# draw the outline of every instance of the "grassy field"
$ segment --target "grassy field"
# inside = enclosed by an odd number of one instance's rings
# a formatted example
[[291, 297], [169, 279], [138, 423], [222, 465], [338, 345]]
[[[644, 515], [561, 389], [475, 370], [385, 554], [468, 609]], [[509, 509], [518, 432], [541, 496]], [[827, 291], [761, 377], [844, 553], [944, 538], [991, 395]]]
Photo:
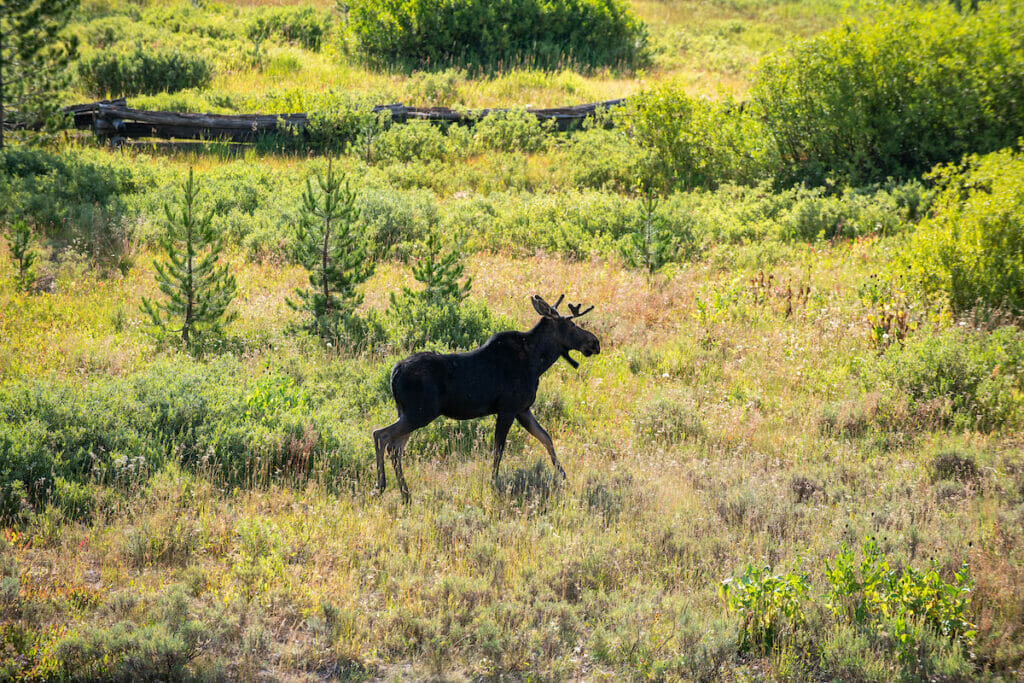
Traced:
[[[551, 434], [568, 479], [558, 482], [539, 443], [514, 425], [497, 488], [489, 480], [493, 420], [439, 421], [413, 434], [404, 465], [413, 500], [404, 506], [389, 465], [387, 492], [376, 496], [372, 430], [395, 419], [387, 378], [406, 351], [389, 342], [340, 350], [288, 329], [300, 316], [285, 303], [307, 279], [290, 254], [303, 183], [326, 166], [321, 157], [210, 144], [184, 151], [145, 144], [113, 151], [81, 138], [15, 161], [57, 170], [17, 197], [38, 215], [36, 288], [19, 291], [8, 244], [0, 240], [0, 443], [5, 517], [0, 532], [0, 679], [27, 680], [1014, 680], [1024, 675], [1024, 336], [1012, 317], [981, 320], [925, 298], [902, 277], [908, 243], [936, 197], [933, 186], [914, 180], [846, 191], [729, 184], [663, 196], [654, 217], [685, 240], [676, 258], [654, 271], [629, 265], [628, 238], [651, 219], [630, 187], [580, 181], [581, 154], [600, 157], [604, 130], [551, 136], [531, 147], [487, 148], [481, 133], [451, 133], [437, 153], [403, 158], [401, 141], [385, 141], [374, 158], [354, 150], [334, 160], [359, 191], [364, 226], [385, 248], [359, 310], [387, 316], [389, 294], [414, 283], [412, 270], [428, 234], [463, 252], [471, 294], [506, 326], [525, 330], [535, 323], [530, 294], [596, 306], [581, 324], [600, 338], [602, 354], [555, 366], [543, 377], [534, 413]], [[511, 69], [494, 75], [395, 73], [365, 67], [333, 37], [319, 52], [268, 43], [261, 71], [228, 54], [204, 89], [131, 98], [132, 105], [244, 111], [348, 90], [406, 104], [553, 105], [622, 97], [670, 81], [691, 95], [745, 97], [759, 56], [838, 22], [838, 2], [631, 2], [649, 28], [654, 60], [644, 72]], [[229, 245], [226, 259], [238, 281], [237, 314], [218, 350], [201, 356], [154, 342], [139, 305], [158, 294], [153, 270], [165, 202], [175, 202], [190, 167]], [[54, 455], [49, 484], [23, 485], [13, 469], [25, 454]], [[189, 10], [216, 27], [268, 3], [239, 2]], [[105, 12], [99, 0], [86, 4], [80, 27]], [[881, 329], [880, 319], [898, 312], [909, 324]]]

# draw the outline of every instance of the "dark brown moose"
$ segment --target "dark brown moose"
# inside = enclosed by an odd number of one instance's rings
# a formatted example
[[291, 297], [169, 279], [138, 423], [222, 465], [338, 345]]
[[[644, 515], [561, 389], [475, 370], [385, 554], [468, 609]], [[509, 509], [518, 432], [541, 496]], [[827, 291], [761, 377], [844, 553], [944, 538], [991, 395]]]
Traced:
[[552, 307], [536, 294], [530, 299], [541, 320], [528, 332], [508, 331], [495, 334], [478, 349], [465, 353], [441, 354], [430, 352], [416, 353], [397, 363], [393, 369], [390, 382], [398, 413], [397, 422], [373, 432], [377, 465], [377, 492], [383, 492], [386, 486], [384, 454], [389, 453], [404, 502], [409, 502], [409, 492], [404, 478], [401, 461], [403, 450], [412, 432], [441, 416], [462, 420], [496, 414], [492, 480], [496, 482], [508, 432], [514, 419], [545, 446], [556, 469], [565, 479], [565, 473], [556, 456], [552, 440], [530, 410], [535, 400], [540, 378], [560, 356], [575, 368], [579, 365], [568, 353], [574, 349], [589, 357], [600, 352], [600, 342], [595, 335], [577, 326], [574, 321], [594, 308], [580, 309], [580, 305], [569, 305], [571, 315], [563, 316], [556, 310], [564, 295]]

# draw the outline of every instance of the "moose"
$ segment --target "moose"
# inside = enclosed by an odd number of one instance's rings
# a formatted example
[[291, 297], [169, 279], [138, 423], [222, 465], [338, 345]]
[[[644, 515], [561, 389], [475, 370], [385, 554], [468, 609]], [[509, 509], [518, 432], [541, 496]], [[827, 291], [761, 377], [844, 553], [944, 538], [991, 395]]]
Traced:
[[495, 484], [509, 429], [515, 419], [545, 446], [553, 465], [564, 479], [566, 475], [556, 456], [552, 440], [530, 410], [535, 400], [540, 377], [561, 357], [576, 369], [580, 364], [569, 355], [574, 350], [588, 356], [600, 353], [600, 342], [595, 335], [576, 325], [574, 321], [592, 310], [592, 306], [580, 312], [581, 304], [568, 304], [571, 314], [564, 316], [556, 310], [564, 298], [564, 293], [552, 307], [536, 294], [530, 300], [541, 319], [529, 332], [509, 331], [494, 334], [481, 347], [466, 353], [441, 354], [432, 352], [418, 352], [397, 363], [392, 370], [390, 382], [399, 417], [392, 425], [373, 431], [377, 468], [377, 492], [382, 494], [386, 486], [384, 454], [389, 453], [403, 499], [407, 504], [410, 498], [401, 463], [403, 450], [412, 432], [443, 416], [460, 420], [496, 415], [492, 470], [492, 480]]

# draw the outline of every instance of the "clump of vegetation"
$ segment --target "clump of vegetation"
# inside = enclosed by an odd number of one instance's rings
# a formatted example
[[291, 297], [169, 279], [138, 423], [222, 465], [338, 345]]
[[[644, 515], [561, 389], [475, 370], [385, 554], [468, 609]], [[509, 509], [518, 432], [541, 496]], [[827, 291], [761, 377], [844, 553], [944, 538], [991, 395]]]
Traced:
[[856, 185], [915, 175], [939, 163], [958, 159], [966, 153], [992, 151], [1013, 143], [1023, 133], [1024, 105], [1016, 95], [1024, 83], [1024, 51], [1016, 37], [1023, 17], [1019, 3], [990, 1], [972, 12], [958, 13], [951, 3], [923, 6], [910, 3], [893, 3], [874, 21], [849, 22], [802, 43], [795, 43], [765, 60], [755, 78], [753, 96], [779, 149], [790, 179], [818, 184], [837, 173]]
[[224, 329], [238, 314], [227, 311], [236, 293], [236, 283], [226, 264], [217, 267], [223, 248], [222, 238], [211, 228], [212, 210], [202, 216], [196, 203], [199, 190], [190, 167], [188, 178], [183, 184], [180, 210], [177, 214], [165, 204], [166, 232], [161, 241], [167, 261], [153, 261], [157, 286], [168, 299], [154, 302], [143, 296], [142, 310], [161, 333], [173, 332], [180, 335], [182, 344], [194, 351], [202, 350], [205, 344], [219, 337]]
[[78, 61], [78, 73], [84, 89], [96, 97], [116, 97], [177, 91], [189, 88], [198, 88], [207, 85], [213, 77], [213, 65], [202, 56], [175, 48], [153, 50], [138, 44], [132, 49], [98, 51]]
[[978, 308], [982, 314], [1004, 311], [1016, 316], [1024, 316], [1024, 242], [1020, 228], [1024, 221], [1024, 154], [1008, 150], [981, 157], [974, 155], [964, 160], [963, 164], [939, 167], [931, 176], [941, 188], [931, 212], [911, 239], [906, 255], [907, 265], [912, 279], [926, 295], [940, 297], [958, 314]]
[[730, 610], [742, 614], [743, 620], [739, 649], [765, 655], [774, 649], [794, 642], [794, 631], [803, 626], [805, 622], [802, 603], [810, 587], [809, 579], [800, 573], [772, 574], [769, 567], [759, 568], [749, 564], [738, 579], [727, 579], [722, 582], [720, 591]]
[[[884, 655], [877, 664], [885, 676], [924, 677], [941, 672], [961, 676], [972, 670], [967, 656], [978, 632], [971, 618], [971, 596], [975, 585], [965, 563], [948, 580], [943, 579], [937, 566], [924, 571], [908, 566], [893, 569], [874, 538], [864, 540], [859, 559], [844, 545], [833, 561], [828, 561], [823, 572], [828, 592], [823, 595], [812, 589], [810, 577], [802, 572], [772, 573], [769, 567], [758, 568], [748, 564], [742, 576], [723, 580], [719, 590], [729, 610], [743, 617], [739, 649], [762, 655], [798, 651], [807, 660], [801, 665], [834, 673], [844, 670], [842, 640], [851, 628], [875, 648], [880, 644], [893, 655]], [[819, 606], [829, 610], [835, 622], [812, 624], [808, 616]]]
[[480, 0], [460, 0], [456, 2], [388, 0], [384, 2], [357, 0], [349, 3], [349, 21], [364, 54], [373, 61], [419, 68], [455, 66], [489, 69], [516, 64], [550, 68], [568, 63], [586, 66], [636, 67], [644, 65], [648, 59], [646, 26], [619, 0], [592, 0], [540, 2], [536, 0], [517, 0], [497, 4]]
[[319, 191], [315, 193], [311, 179], [307, 180], [302, 202], [296, 245], [296, 259], [310, 271], [309, 280], [312, 289], [297, 289], [298, 302], [287, 301], [291, 309], [312, 315], [312, 319], [302, 324], [301, 328], [319, 336], [322, 341], [337, 347], [345, 340], [350, 342], [361, 337], [362, 322], [354, 312], [363, 299], [356, 287], [373, 274], [374, 266], [368, 255], [368, 249], [358, 223], [359, 212], [355, 205], [356, 193], [351, 189], [347, 178], [333, 171], [333, 160], [328, 160], [326, 173], [316, 175]]
[[431, 234], [426, 240], [423, 254], [418, 264], [413, 265], [413, 277], [424, 286], [417, 291], [404, 286], [400, 294], [391, 293], [389, 306], [386, 314], [392, 339], [400, 348], [419, 349], [429, 345], [465, 349], [478, 345], [496, 331], [499, 323], [484, 305], [468, 300], [473, 278], [460, 282], [465, 267], [457, 247], [443, 252], [437, 235]]
[[35, 280], [34, 265], [38, 254], [32, 249], [32, 230], [24, 219], [16, 219], [8, 227], [5, 235], [8, 243], [8, 247], [15, 269], [14, 279], [16, 287], [23, 292], [30, 289]]
[[1003, 327], [988, 333], [953, 328], [930, 335], [917, 334], [902, 346], [891, 345], [878, 361], [873, 381], [887, 383], [900, 395], [908, 396], [915, 410], [939, 411], [940, 421], [987, 430], [1020, 423], [1024, 418], [1024, 333], [1014, 327]]
[[686, 94], [680, 84], [666, 83], [655, 87], [629, 99], [625, 106], [615, 112], [614, 118], [626, 137], [644, 153], [636, 158], [639, 170], [652, 188], [666, 193], [676, 189], [713, 188], [725, 182], [748, 184], [776, 176], [777, 160], [771, 133], [762, 121], [731, 101], [715, 102], [692, 98]]
[[523, 109], [512, 109], [507, 111], [491, 113], [476, 123], [474, 127], [474, 144], [481, 150], [513, 152], [537, 152], [545, 146], [554, 127], [554, 121], [541, 122], [537, 117]]
[[246, 28], [246, 33], [250, 40], [258, 44], [272, 37], [277, 37], [283, 41], [297, 44], [308, 50], [319, 51], [325, 36], [329, 33], [332, 21], [329, 14], [319, 14], [311, 7], [264, 7], [251, 17]]

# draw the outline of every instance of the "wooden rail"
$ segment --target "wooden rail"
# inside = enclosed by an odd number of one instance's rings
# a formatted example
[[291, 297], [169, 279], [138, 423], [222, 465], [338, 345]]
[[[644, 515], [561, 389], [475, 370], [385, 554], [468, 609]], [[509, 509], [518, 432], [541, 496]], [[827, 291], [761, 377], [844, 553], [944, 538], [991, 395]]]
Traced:
[[[124, 98], [70, 106], [63, 109], [73, 116], [75, 128], [93, 130], [98, 135], [116, 141], [144, 138], [223, 140], [238, 142], [253, 142], [261, 136], [277, 132], [280, 121], [290, 128], [302, 131], [307, 126], [309, 117], [305, 113], [279, 114], [218, 115], [139, 110], [128, 108]], [[391, 111], [391, 122], [399, 124], [415, 120], [471, 125], [475, 121], [490, 114], [510, 110], [504, 109], [487, 109], [472, 111], [462, 111], [441, 107], [410, 107], [400, 104], [374, 106], [373, 112]], [[557, 130], [565, 131], [577, 126], [586, 118], [594, 115], [598, 110], [622, 104], [625, 99], [548, 109], [526, 109], [541, 121], [554, 121]]]

